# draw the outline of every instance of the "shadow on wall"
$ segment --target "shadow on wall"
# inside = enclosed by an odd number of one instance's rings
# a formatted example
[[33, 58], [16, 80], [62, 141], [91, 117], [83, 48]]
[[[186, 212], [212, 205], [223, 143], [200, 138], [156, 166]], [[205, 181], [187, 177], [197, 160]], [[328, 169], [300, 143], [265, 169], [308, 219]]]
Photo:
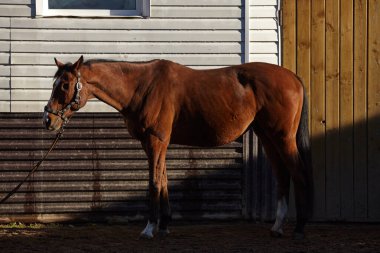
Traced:
[[[61, 142], [41, 168], [6, 204], [0, 207], [0, 222], [21, 221], [27, 222], [92, 221], [125, 221], [147, 218], [148, 162], [139, 142], [131, 138], [124, 127], [122, 118], [117, 114], [78, 114], [70, 123]], [[169, 150], [167, 160], [170, 197], [174, 219], [240, 219], [271, 220], [275, 217], [276, 199], [275, 182], [268, 162], [261, 147], [258, 148], [257, 157], [253, 155], [257, 146], [251, 132], [249, 132], [251, 160], [246, 171], [242, 160], [243, 146], [242, 139], [216, 149], [204, 149], [172, 145]], [[313, 139], [312, 143], [320, 148], [316, 150], [314, 145], [313, 155], [319, 155], [314, 164], [315, 194], [315, 220], [379, 221], [380, 207], [379, 166], [379, 134], [378, 129], [380, 117], [368, 121], [368, 134], [363, 135], [368, 139], [363, 141], [352, 138], [351, 155], [346, 154], [347, 147], [339, 148], [350, 142], [343, 138], [353, 132], [353, 127], [344, 128], [339, 131], [329, 132], [324, 136]], [[41, 114], [2, 114], [0, 118], [0, 193], [4, 194], [12, 189], [26, 174], [50, 144], [55, 135], [41, 128]], [[290, 217], [294, 217], [294, 201], [291, 197]], [[367, 145], [359, 148], [353, 145], [358, 141]], [[332, 145], [334, 139], [339, 141]]]

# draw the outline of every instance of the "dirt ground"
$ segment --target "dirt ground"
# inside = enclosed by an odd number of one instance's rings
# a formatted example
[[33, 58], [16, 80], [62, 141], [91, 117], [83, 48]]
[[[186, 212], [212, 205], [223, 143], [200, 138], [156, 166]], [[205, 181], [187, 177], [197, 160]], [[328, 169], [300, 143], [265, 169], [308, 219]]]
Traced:
[[181, 222], [175, 221], [171, 226], [171, 234], [165, 238], [156, 238], [152, 240], [139, 240], [138, 236], [145, 224], [141, 223], [132, 223], [124, 225], [93, 224], [69, 225], [30, 226], [26, 228], [14, 228], [6, 227], [0, 228], [0, 252], [4, 253], [39, 252], [69, 253], [92, 252], [155, 252], [159, 253], [168, 252], [184, 252], [188, 253], [197, 252], [249, 252], [253, 253], [260, 252], [348, 252], [380, 252], [380, 224], [335, 224], [317, 223], [308, 225], [306, 240], [293, 240], [290, 235], [295, 224], [287, 224], [285, 231], [286, 235], [281, 238], [272, 238], [268, 235], [271, 224], [238, 221], [222, 222]]

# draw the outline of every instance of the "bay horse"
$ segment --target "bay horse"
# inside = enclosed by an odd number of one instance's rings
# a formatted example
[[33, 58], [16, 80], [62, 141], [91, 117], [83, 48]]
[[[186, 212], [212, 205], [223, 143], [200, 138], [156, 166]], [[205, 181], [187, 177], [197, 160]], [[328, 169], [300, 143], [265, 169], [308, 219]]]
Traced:
[[273, 168], [277, 181], [278, 203], [275, 223], [271, 229], [272, 236], [280, 236], [284, 233], [282, 228], [287, 211], [290, 183], [291, 178], [294, 184], [297, 217], [294, 236], [302, 238], [304, 234], [304, 227], [312, 212], [313, 193], [308, 122], [308, 114], [305, 90], [301, 81], [293, 72], [279, 66], [265, 63], [250, 63], [217, 69], [197, 70], [166, 60], [155, 60], [137, 63], [95, 59], [84, 62], [82, 55], [75, 63], [62, 63], [56, 59], [57, 70], [50, 100], [45, 107], [43, 121], [47, 130], [57, 131], [69, 120], [73, 113], [83, 107], [89, 99], [96, 98], [113, 107], [124, 116], [127, 128], [130, 134], [141, 142], [149, 163], [149, 218], [147, 226], [141, 233], [141, 237], [152, 238], [158, 232], [164, 235], [168, 233], [168, 224], [171, 219], [171, 211], [169, 203], [167, 172], [165, 159], [168, 145], [172, 143], [186, 145], [208, 147], [223, 145], [232, 142], [252, 127], [261, 141]]

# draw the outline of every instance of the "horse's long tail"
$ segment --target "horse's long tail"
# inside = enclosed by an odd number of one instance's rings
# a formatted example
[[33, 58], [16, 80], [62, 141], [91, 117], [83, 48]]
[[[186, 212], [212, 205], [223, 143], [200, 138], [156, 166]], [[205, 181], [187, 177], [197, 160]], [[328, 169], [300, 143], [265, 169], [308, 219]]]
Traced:
[[[307, 208], [309, 218], [311, 218], [313, 214], [314, 190], [313, 177], [311, 155], [311, 150], [309, 130], [308, 123], [308, 101], [305, 89], [304, 87], [303, 92], [304, 93], [303, 102], [301, 116], [296, 136], [297, 147], [299, 152], [300, 158], [304, 166], [302, 172], [304, 173], [304, 177], [306, 181], [306, 191], [308, 205]], [[302, 80], [300, 79], [300, 80], [302, 84]]]

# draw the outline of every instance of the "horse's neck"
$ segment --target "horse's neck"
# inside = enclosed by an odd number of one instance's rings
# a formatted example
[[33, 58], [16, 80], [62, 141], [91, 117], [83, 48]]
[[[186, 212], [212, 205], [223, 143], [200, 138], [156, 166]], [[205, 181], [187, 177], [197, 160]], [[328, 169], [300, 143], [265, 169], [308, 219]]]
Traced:
[[144, 84], [144, 74], [143, 65], [140, 66], [124, 62], [118, 63], [103, 63], [95, 64], [86, 70], [88, 78], [87, 79], [91, 85], [91, 97], [94, 97], [102, 101], [120, 111], [124, 110], [128, 108], [135, 94], [135, 90], [139, 90], [137, 86]]

